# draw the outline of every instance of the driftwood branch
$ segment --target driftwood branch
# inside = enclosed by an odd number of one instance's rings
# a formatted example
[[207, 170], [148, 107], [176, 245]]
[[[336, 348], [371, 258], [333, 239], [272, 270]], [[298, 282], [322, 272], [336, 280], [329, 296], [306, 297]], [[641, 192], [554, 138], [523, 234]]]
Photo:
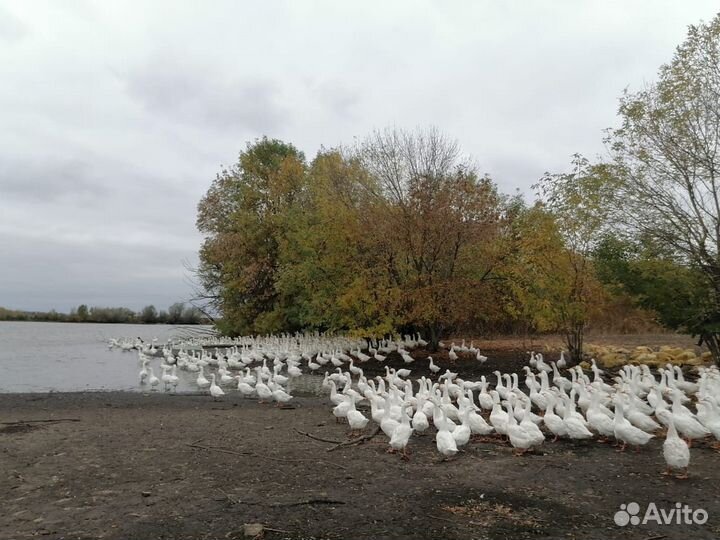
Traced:
[[30, 420], [10, 421], [6, 421], [0, 422], [0, 424], [7, 425], [17, 425], [37, 423], [45, 423], [68, 422], [78, 422], [81, 420], [78, 418], [61, 418], [59, 419], [48, 419]]
[[333, 466], [347, 471], [347, 467], [338, 463], [329, 461], [308, 459], [294, 459], [278, 458], [274, 457], [247, 451], [236, 451], [220, 447], [213, 447], [201, 445], [194, 443], [186, 443], [188, 447], [209, 451], [213, 451], [241, 456], [252, 456], [257, 458], [290, 463], [303, 463], [310, 462], [315, 463], [319, 462]]
[[331, 499], [321, 498], [312, 498], [314, 499], [301, 500], [301, 501], [285, 503], [273, 503], [268, 506], [275, 507], [288, 507], [306, 505], [326, 504], [331, 505], [337, 504], [338, 505], [343, 505], [347, 503], [344, 501]]
[[289, 507], [307, 505], [317, 505], [321, 504], [334, 505], [343, 505], [347, 503], [345, 501], [325, 498], [313, 498], [292, 502], [284, 502], [270, 503], [260, 502], [244, 501], [220, 489], [217, 489], [233, 504], [238, 504], [253, 505], [275, 507]]
[[376, 436], [380, 430], [380, 426], [376, 426], [376, 428], [370, 433], [345, 442], [341, 442], [332, 447], [327, 449], [327, 452], [330, 452], [342, 447], [351, 446], [357, 445], [369, 440]]
[[300, 434], [308, 437], [314, 440], [316, 440], [322, 442], [332, 443], [337, 445], [343, 443], [343, 441], [341, 441], [319, 437], [309, 433], [301, 431], [295, 428], [293, 428], [296, 432]]

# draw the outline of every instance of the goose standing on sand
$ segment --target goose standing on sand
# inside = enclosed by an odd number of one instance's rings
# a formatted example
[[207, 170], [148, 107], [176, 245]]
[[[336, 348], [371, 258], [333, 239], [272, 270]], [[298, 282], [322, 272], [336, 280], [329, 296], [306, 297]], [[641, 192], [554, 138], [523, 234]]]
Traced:
[[622, 447], [617, 451], [623, 452], [628, 444], [638, 447], [647, 443], [654, 435], [649, 434], [634, 426], [630, 422], [624, 418], [624, 412], [623, 405], [618, 401], [615, 405], [614, 428], [614, 434], [616, 439], [623, 442]]
[[528, 451], [533, 445], [533, 438], [527, 433], [523, 427], [517, 424], [510, 402], [507, 402], [507, 415], [508, 419], [506, 427], [506, 431], [511, 444], [516, 450], [515, 455], [521, 455]]
[[413, 415], [412, 422], [413, 432], [422, 433], [426, 431], [429, 427], [429, 421], [427, 416], [424, 410], [426, 401], [424, 397], [421, 396], [417, 398], [417, 409]]
[[268, 401], [272, 399], [272, 392], [269, 388], [263, 381], [262, 375], [261, 368], [256, 368], [256, 378], [255, 391], [258, 396], [260, 404], [261, 403]]
[[347, 421], [350, 427], [353, 432], [357, 432], [363, 430], [370, 420], [355, 408], [355, 398], [351, 396], [350, 399], [349, 409], [346, 414]]
[[246, 382], [242, 376], [238, 375], [234, 377], [238, 382], [237, 386], [237, 390], [241, 393], [243, 397], [250, 397], [255, 393], [255, 389], [251, 385]]
[[412, 406], [408, 403], [403, 405], [401, 422], [400, 423], [393, 432], [389, 442], [389, 444], [392, 450], [401, 452], [401, 459], [405, 460], [409, 460], [409, 456], [407, 454], [407, 445], [410, 437], [413, 431], [406, 408]]
[[446, 459], [452, 457], [459, 451], [451, 432], [449, 431], [445, 416], [441, 408], [436, 403], [433, 412], [433, 421], [437, 429], [436, 438], [436, 444], [438, 452]]
[[666, 470], [663, 474], [668, 475], [672, 474], [671, 469], [679, 469], [683, 470], [683, 474], [676, 477], [679, 478], [688, 478], [688, 474], [687, 470], [690, 458], [690, 452], [688, 444], [679, 437], [672, 418], [669, 423], [666, 438], [663, 444], [663, 455], [667, 465]]
[[440, 371], [440, 367], [434, 364], [432, 356], [428, 356], [429, 364], [429, 369], [432, 373], [436, 373]]

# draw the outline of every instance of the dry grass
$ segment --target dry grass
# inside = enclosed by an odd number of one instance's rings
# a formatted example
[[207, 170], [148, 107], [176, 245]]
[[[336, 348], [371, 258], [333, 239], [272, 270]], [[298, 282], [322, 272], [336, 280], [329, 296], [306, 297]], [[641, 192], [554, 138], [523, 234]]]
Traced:
[[509, 506], [497, 503], [474, 500], [465, 501], [463, 505], [445, 506], [441, 506], [441, 509], [454, 515], [470, 519], [472, 520], [472, 524], [487, 527], [492, 526], [499, 522], [506, 524], [512, 524], [524, 527], [533, 528], [540, 525], [540, 521], [521, 510], [515, 510]]

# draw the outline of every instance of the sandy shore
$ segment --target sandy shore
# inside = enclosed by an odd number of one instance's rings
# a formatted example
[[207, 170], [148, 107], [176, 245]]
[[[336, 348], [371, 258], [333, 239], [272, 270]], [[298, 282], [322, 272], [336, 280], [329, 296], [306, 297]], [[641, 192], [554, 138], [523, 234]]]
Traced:
[[[693, 448], [690, 479], [684, 481], [662, 476], [661, 441], [654, 441], [639, 452], [616, 453], [612, 446], [595, 443], [547, 442], [540, 453], [513, 458], [510, 447], [498, 441], [472, 443], [452, 461], [439, 463], [433, 435], [413, 436], [409, 463], [387, 453], [386, 439], [381, 433], [366, 443], [329, 450], [335, 444], [311, 439], [297, 431], [334, 441], [347, 440], [347, 426], [335, 423], [325, 398], [297, 398], [294, 409], [280, 409], [234, 396], [217, 403], [205, 396], [115, 393], [42, 395], [0, 394], [0, 422], [59, 420], [55, 422], [4, 423], [0, 430], [0, 538], [130, 539], [243, 538], [243, 523], [261, 522], [275, 531], [265, 531], [265, 538], [621, 538], [677, 537], [717, 538], [720, 533], [720, 502], [716, 496], [720, 477], [720, 454], [702, 443]], [[621, 503], [635, 502], [669, 507], [677, 501], [707, 510], [711, 519], [703, 526], [615, 526], [613, 518]]]

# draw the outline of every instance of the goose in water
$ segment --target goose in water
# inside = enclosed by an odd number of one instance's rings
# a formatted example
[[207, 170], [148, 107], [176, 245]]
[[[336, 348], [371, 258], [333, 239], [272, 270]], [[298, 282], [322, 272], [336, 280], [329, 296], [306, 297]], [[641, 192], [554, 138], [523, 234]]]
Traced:
[[679, 469], [683, 470], [683, 474], [676, 477], [679, 478], [688, 478], [688, 474], [687, 470], [690, 458], [690, 452], [688, 444], [679, 437], [672, 418], [669, 423], [666, 438], [663, 444], [663, 455], [667, 466], [666, 470], [663, 474], [668, 475], [672, 475], [671, 469]]
[[146, 381], [149, 375], [148, 366], [149, 360], [143, 358], [142, 363], [142, 368], [139, 373], [139, 380], [140, 384], [144, 384]]
[[170, 386], [174, 384], [176, 387], [177, 383], [177, 377], [175, 377], [169, 373], [171, 367], [167, 366], [162, 367], [162, 372], [161, 381], [163, 382], [165, 391], [168, 391]]
[[204, 370], [203, 366], [200, 366], [200, 367], [196, 381], [197, 386], [202, 389], [210, 386], [210, 381], [206, 378], [204, 374]]
[[148, 382], [153, 389], [159, 385], [160, 381], [154, 374], [153, 368], [149, 367], [148, 369], [149, 373], [148, 378]]

